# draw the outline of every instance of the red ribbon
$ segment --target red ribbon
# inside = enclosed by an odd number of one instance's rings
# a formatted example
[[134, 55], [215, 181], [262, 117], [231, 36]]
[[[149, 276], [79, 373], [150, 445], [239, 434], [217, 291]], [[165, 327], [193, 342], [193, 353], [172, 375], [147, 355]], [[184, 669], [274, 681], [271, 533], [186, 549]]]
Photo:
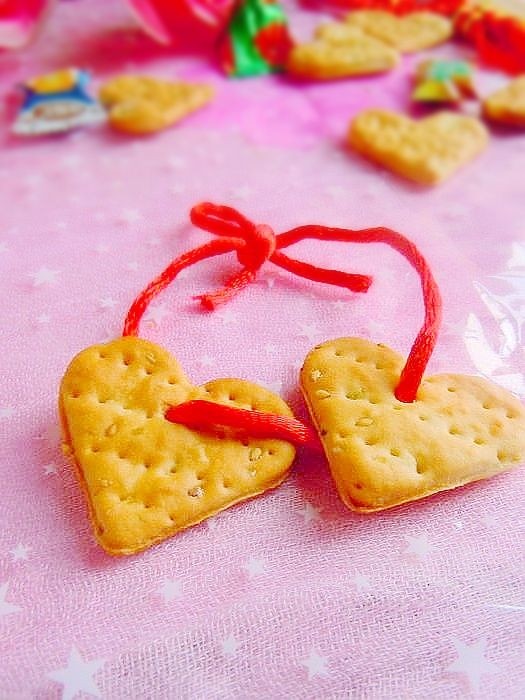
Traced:
[[[355, 292], [366, 292], [372, 281], [372, 277], [321, 268], [286, 256], [281, 249], [306, 239], [360, 243], [385, 243], [403, 255], [417, 271], [420, 277], [425, 307], [424, 323], [413, 344], [395, 391], [396, 399], [405, 402], [414, 402], [425, 370], [435, 345], [441, 320], [441, 299], [438, 287], [424, 258], [414, 244], [399, 233], [384, 227], [355, 230], [313, 225], [301, 226], [276, 236], [268, 225], [256, 225], [233, 208], [209, 203], [201, 203], [191, 210], [191, 221], [197, 226], [220, 237], [188, 252], [175, 260], [139, 294], [130, 308], [124, 324], [123, 336], [137, 335], [141, 318], [151, 300], [167, 287], [180, 271], [200, 261], [223, 253], [235, 251], [243, 269], [227, 280], [223, 288], [198, 297], [205, 309], [213, 309], [229, 300], [256, 278], [257, 273], [265, 262], [269, 261], [292, 273], [311, 280], [346, 288]], [[166, 418], [199, 429], [212, 428], [221, 425], [243, 430], [255, 436], [285, 439], [296, 444], [318, 445], [308, 427], [294, 419], [203, 401], [193, 401], [168, 409]]]

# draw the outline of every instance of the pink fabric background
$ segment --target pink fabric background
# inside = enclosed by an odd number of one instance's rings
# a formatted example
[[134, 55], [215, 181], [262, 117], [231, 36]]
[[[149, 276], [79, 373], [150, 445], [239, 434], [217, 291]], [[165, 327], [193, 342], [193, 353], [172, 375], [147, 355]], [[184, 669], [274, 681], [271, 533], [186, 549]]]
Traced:
[[[118, 335], [126, 310], [136, 293], [175, 256], [208, 238], [188, 224], [189, 207], [202, 199], [229, 204], [278, 231], [306, 222], [357, 228], [381, 224], [397, 228], [415, 241], [430, 261], [444, 296], [444, 325], [430, 370], [484, 374], [525, 397], [525, 361], [521, 336], [525, 313], [525, 136], [498, 132], [484, 155], [447, 184], [428, 192], [408, 185], [347, 153], [342, 145], [349, 117], [368, 104], [407, 107], [409, 59], [399, 71], [383, 78], [298, 87], [280, 78], [228, 82], [202, 60], [175, 57], [136, 31], [122, 4], [94, 1], [61, 4], [36, 44], [25, 52], [0, 55], [0, 210], [1, 380], [0, 389], [0, 698], [303, 698], [523, 698], [525, 694], [525, 527], [523, 470], [374, 516], [353, 516], [340, 504], [323, 459], [300, 455], [291, 478], [277, 491], [235, 508], [134, 558], [111, 559], [93, 542], [80, 489], [59, 450], [56, 408], [57, 384], [71, 357], [83, 347]], [[288, 400], [300, 416], [306, 415], [298, 389], [298, 366], [315, 342], [346, 335], [363, 336], [407, 352], [423, 315], [417, 277], [400, 257], [384, 247], [300, 244], [293, 253], [308, 260], [376, 275], [368, 295], [355, 296], [293, 278], [266, 265], [257, 282], [222, 311], [205, 315], [191, 299], [193, 294], [217, 287], [238, 265], [233, 255], [202, 264], [174, 283], [153, 306], [143, 334], [173, 351], [196, 383], [218, 376], [239, 376], [268, 385]], [[121, 70], [206, 79], [218, 86], [216, 103], [178, 127], [144, 140], [119, 137], [103, 127], [55, 138], [22, 141], [9, 136], [13, 84], [38, 72], [71, 64], [92, 69], [97, 82]], [[294, 32], [305, 37], [319, 17], [290, 8]], [[459, 49], [447, 46], [440, 55], [459, 55]], [[487, 84], [501, 79], [484, 75]]]

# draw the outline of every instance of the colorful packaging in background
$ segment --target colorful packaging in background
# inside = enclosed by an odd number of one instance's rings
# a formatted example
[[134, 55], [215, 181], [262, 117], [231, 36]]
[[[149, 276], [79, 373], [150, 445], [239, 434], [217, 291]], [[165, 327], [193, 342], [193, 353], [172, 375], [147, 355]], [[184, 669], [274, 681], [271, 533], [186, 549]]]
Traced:
[[415, 75], [416, 85], [412, 94], [412, 100], [429, 103], [458, 103], [464, 99], [475, 98], [477, 94], [474, 83], [472, 66], [468, 62], [456, 60], [432, 59], [421, 62], [417, 67]]
[[233, 15], [227, 30], [219, 45], [219, 59], [222, 67], [227, 75], [239, 77], [262, 75], [282, 71], [293, 43], [288, 30], [286, 15], [280, 4], [273, 0], [243, 0]]
[[357, 10], [385, 10], [397, 15], [402, 15], [414, 12], [428, 11], [447, 16], [453, 16], [459, 9], [463, 5], [465, 0], [302, 0], [305, 6], [320, 10], [332, 10], [340, 13]]
[[69, 68], [52, 73], [35, 77], [22, 85], [24, 92], [24, 100], [12, 129], [15, 134], [24, 135], [37, 135], [64, 132], [77, 127], [98, 124], [106, 119], [106, 114], [100, 103], [88, 94], [87, 89], [90, 79], [88, 72], [73, 68]]
[[458, 13], [455, 19], [455, 27], [458, 34], [468, 40], [476, 49], [480, 57], [486, 64], [501, 69], [510, 74], [518, 74], [525, 71], [525, 15], [512, 14], [502, 6], [490, 3], [483, 3], [475, 0], [466, 3]]
[[29, 43], [34, 37], [47, 13], [55, 3], [55, 0], [0, 0], [0, 49], [20, 49]]

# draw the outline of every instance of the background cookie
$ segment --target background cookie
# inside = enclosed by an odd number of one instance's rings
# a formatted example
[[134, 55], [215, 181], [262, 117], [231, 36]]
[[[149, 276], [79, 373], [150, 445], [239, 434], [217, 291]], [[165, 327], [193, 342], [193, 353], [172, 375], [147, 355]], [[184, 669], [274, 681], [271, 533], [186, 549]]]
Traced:
[[487, 97], [483, 102], [483, 116], [493, 122], [514, 126], [525, 127], [525, 75], [514, 80], [504, 87]]

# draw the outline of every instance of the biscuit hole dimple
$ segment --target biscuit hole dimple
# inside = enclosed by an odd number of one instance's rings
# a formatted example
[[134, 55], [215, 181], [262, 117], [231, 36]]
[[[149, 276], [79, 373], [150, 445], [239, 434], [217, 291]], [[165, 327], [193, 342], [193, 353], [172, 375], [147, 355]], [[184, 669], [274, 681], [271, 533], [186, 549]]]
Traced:
[[128, 453], [122, 450], [118, 452], [117, 453], [117, 457], [121, 460], [127, 460], [129, 455], [128, 454]]
[[517, 417], [515, 413], [509, 410], [509, 411], [506, 412], [505, 417], [508, 419], [514, 419]]
[[485, 401], [482, 405], [482, 408], [486, 410], [490, 409], [491, 408], [491, 404], [489, 402]]
[[124, 355], [123, 358], [123, 363], [125, 366], [129, 366], [132, 364], [133, 360], [133, 358], [132, 357], [128, 355]]
[[250, 445], [250, 441], [247, 439], [242, 439], [241, 442], [242, 446], [247, 447]]
[[386, 368], [387, 367], [383, 364], [378, 362], [378, 363], [375, 364], [375, 368], [378, 370], [382, 370]]
[[455, 387], [451, 386], [450, 385], [447, 389], [448, 392], [453, 393], [457, 391], [457, 389]]
[[396, 448], [391, 448], [390, 451], [391, 456], [398, 457], [401, 455], [400, 450]]
[[173, 474], [177, 473], [177, 467], [176, 465], [172, 465], [169, 470], [171, 474]]
[[145, 411], [145, 415], [146, 419], [152, 419], [155, 415], [155, 411], [149, 409]]
[[269, 449], [271, 450], [268, 450], [268, 455], [272, 456], [275, 455], [275, 451], [273, 449]]
[[381, 402], [376, 398], [369, 398], [368, 400], [370, 404], [375, 405], [379, 404]]
[[363, 487], [362, 484], [358, 483], [355, 483], [354, 486], [355, 489], [358, 490], [362, 490]]
[[416, 472], [419, 474], [423, 474], [425, 471], [425, 469], [423, 465], [418, 462], [416, 462]]
[[148, 366], [145, 370], [145, 374], [147, 375], [151, 375], [153, 374], [153, 370], [150, 368]]
[[223, 480], [222, 484], [225, 489], [227, 489], [231, 488], [232, 484], [231, 480], [227, 478], [223, 478]]
[[428, 420], [428, 416], [424, 415], [420, 415], [418, 416], [419, 420], [423, 421], [427, 421]]
[[153, 465], [149, 460], [145, 460], [147, 461], [144, 461], [143, 465], [146, 470], [150, 469]]
[[334, 354], [336, 357], [340, 357], [344, 355], [343, 354], [340, 350], [336, 350]]
[[480, 437], [476, 437], [474, 440], [474, 443], [477, 445], [482, 445], [486, 444], [485, 440], [484, 439]]
[[403, 409], [403, 406], [399, 404], [395, 404], [394, 406], [393, 404], [393, 410], [399, 411]]
[[378, 442], [378, 440], [374, 438], [369, 438], [365, 440], [364, 439], [364, 444], [368, 446], [375, 446]]
[[106, 352], [101, 351], [99, 354], [99, 359], [106, 359], [108, 356]]
[[169, 385], [173, 385], [177, 384], [177, 382], [176, 378], [172, 377], [169, 377], [167, 381], [167, 382]]
[[451, 426], [448, 431], [450, 435], [461, 435], [460, 430], [455, 426]]
[[79, 398], [81, 394], [82, 393], [78, 390], [73, 390], [70, 395], [71, 398]]
[[361, 357], [355, 357], [354, 361], [357, 363], [363, 363], [365, 360]]
[[[320, 435], [322, 436], [326, 436], [328, 432], [326, 429], [322, 429], [321, 431], [320, 429]], [[270, 452], [269, 453], [270, 455]]]

